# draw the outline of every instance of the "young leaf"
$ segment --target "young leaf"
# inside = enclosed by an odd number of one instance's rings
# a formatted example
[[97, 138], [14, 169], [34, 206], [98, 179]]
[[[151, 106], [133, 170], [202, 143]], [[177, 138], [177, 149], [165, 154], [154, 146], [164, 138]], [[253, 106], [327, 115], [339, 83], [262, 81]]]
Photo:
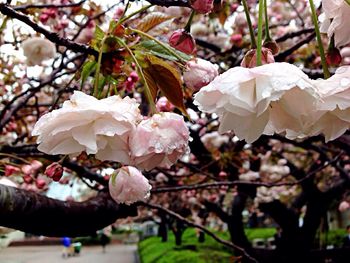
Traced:
[[95, 29], [94, 36], [91, 42], [91, 45], [95, 50], [99, 51], [99, 50], [101, 46], [101, 42], [105, 35], [104, 31], [98, 26], [96, 26]]
[[178, 70], [168, 63], [154, 56], [147, 56], [147, 61], [150, 63], [146, 70], [155, 82], [157, 86], [173, 105], [177, 107], [183, 114], [187, 115], [187, 113], [183, 101], [183, 96], [181, 76]]
[[154, 12], [147, 15], [138, 23], [137, 28], [139, 30], [144, 32], [148, 32], [149, 31], [160, 24], [173, 18], [174, 17], [170, 16], [164, 14], [160, 12]]
[[82, 69], [81, 76], [81, 86], [83, 86], [83, 85], [89, 76], [95, 71], [97, 63], [96, 61], [87, 61], [84, 65]]
[[[162, 46], [153, 40], [145, 40], [147, 41], [142, 41], [140, 44], [143, 48], [148, 50], [155, 55], [172, 61], [177, 61], [178, 59]], [[166, 44], [167, 48], [171, 49], [171, 50], [183, 59], [187, 61], [189, 61], [191, 58], [192, 57], [188, 55], [173, 48]]]

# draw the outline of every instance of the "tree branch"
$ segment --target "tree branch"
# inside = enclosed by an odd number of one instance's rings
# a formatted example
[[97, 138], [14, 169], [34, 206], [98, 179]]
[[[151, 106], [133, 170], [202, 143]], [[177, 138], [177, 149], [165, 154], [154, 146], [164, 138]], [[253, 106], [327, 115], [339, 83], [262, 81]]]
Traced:
[[119, 218], [124, 218], [130, 216], [137, 216], [136, 206], [129, 206], [117, 204], [111, 198], [108, 193], [101, 193], [95, 197], [84, 202], [65, 202], [46, 197], [42, 195], [32, 192], [7, 186], [0, 185], [0, 225], [6, 227], [12, 228], [37, 235], [54, 236], [82, 236], [94, 234], [98, 230], [103, 228], [113, 223]]
[[98, 52], [92, 48], [88, 47], [88, 46], [80, 44], [78, 44], [68, 39], [60, 37], [57, 33], [50, 32], [36, 23], [32, 21], [29, 17], [17, 11], [3, 3], [1, 4], [0, 5], [0, 12], [4, 15], [17, 19], [31, 27], [34, 30], [39, 33], [43, 34], [47, 39], [56, 44], [60, 46], [64, 46], [69, 49], [73, 51], [91, 55], [98, 56]]

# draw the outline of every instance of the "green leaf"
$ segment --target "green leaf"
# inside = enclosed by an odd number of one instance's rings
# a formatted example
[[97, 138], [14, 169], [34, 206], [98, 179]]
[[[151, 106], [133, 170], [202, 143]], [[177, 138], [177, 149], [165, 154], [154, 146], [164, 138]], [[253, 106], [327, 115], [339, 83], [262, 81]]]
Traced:
[[[143, 48], [148, 50], [153, 54], [159, 57], [172, 61], [177, 61], [178, 59], [162, 46], [153, 40], [144, 40], [146, 41], [141, 41], [139, 45]], [[165, 43], [166, 46], [179, 56], [188, 62], [191, 58], [192, 57], [188, 55], [173, 48], [166, 44]]]
[[87, 61], [84, 65], [82, 69], [81, 76], [81, 86], [83, 86], [83, 85], [89, 76], [95, 71], [97, 63], [96, 61]]
[[91, 42], [91, 46], [96, 50], [99, 51], [101, 46], [101, 43], [105, 35], [104, 31], [98, 26], [96, 26], [95, 29], [94, 36]]

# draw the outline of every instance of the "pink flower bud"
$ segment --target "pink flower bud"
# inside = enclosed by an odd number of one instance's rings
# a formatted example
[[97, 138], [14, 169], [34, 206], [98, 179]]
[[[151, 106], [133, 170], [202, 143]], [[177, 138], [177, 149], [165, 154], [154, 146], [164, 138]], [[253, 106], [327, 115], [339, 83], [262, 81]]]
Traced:
[[[257, 60], [256, 62], [257, 57], [256, 55], [257, 51], [256, 49], [253, 49], [249, 50], [243, 59], [241, 63], [241, 66], [247, 68], [253, 68], [257, 66]], [[272, 63], [276, 62], [275, 61], [270, 49], [268, 49], [263, 47], [262, 50], [262, 65]]]
[[279, 48], [279, 47], [276, 41], [272, 40], [264, 42], [263, 47], [268, 48], [266, 49], [270, 49], [271, 53], [274, 55], [278, 54], [280, 49]]
[[339, 65], [342, 61], [342, 57], [339, 50], [340, 49], [334, 48], [330, 49], [329, 49], [327, 54], [326, 55], [326, 60], [328, 65], [335, 66]]
[[35, 183], [37, 188], [39, 189], [43, 189], [46, 185], [46, 181], [44, 179], [38, 178]]
[[10, 176], [14, 174], [19, 173], [21, 170], [17, 167], [10, 165], [5, 165], [5, 176]]
[[55, 162], [50, 165], [46, 167], [45, 174], [47, 176], [51, 178], [56, 182], [60, 180], [63, 174], [63, 168], [59, 163]]
[[175, 106], [171, 103], [169, 102], [167, 98], [163, 96], [164, 97], [159, 98], [156, 104], [156, 107], [159, 112], [170, 112], [174, 110]]
[[131, 166], [127, 166], [119, 169], [115, 171], [115, 172], [111, 177], [109, 183], [109, 191], [112, 198], [118, 203], [124, 203], [128, 205], [140, 201], [147, 199], [150, 195], [151, 186], [148, 181], [139, 170]]
[[33, 178], [29, 175], [24, 175], [23, 178], [24, 182], [28, 184], [31, 184], [33, 182]]
[[188, 70], [184, 72], [183, 77], [185, 83], [187, 87], [191, 88], [195, 91], [197, 91], [204, 86], [205, 86], [211, 82], [217, 75], [218, 77], [218, 66], [213, 64], [209, 61], [198, 58], [194, 60], [190, 60], [186, 65]]
[[43, 165], [40, 161], [36, 160], [32, 160], [31, 163], [31, 165], [34, 171], [36, 171], [40, 169]]
[[32, 166], [30, 165], [23, 165], [21, 168], [22, 172], [27, 175], [30, 175], [34, 173], [34, 170]]
[[214, 0], [190, 0], [192, 9], [199, 13], [203, 14], [207, 14], [207, 13], [211, 12], [214, 7], [213, 3], [214, 1]]
[[233, 34], [230, 38], [230, 42], [235, 45], [238, 46], [240, 46], [242, 44], [243, 40], [242, 34]]
[[191, 34], [181, 29], [174, 31], [172, 35], [170, 36], [169, 41], [170, 46], [183, 52], [187, 54], [194, 54], [196, 51], [196, 44], [194, 39], [191, 35]]
[[40, 21], [44, 24], [46, 24], [49, 18], [50, 17], [46, 14], [41, 14], [39, 18]]

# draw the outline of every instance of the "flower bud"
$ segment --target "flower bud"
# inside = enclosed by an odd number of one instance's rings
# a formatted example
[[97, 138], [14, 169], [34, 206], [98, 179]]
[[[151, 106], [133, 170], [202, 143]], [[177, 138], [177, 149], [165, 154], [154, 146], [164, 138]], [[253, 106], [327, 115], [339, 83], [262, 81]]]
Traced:
[[39, 178], [37, 179], [36, 179], [35, 183], [37, 188], [39, 189], [43, 189], [46, 185], [46, 181], [43, 179]]
[[[249, 50], [243, 59], [241, 63], [241, 66], [247, 68], [253, 68], [257, 66], [257, 60], [256, 62], [257, 57], [256, 55], [257, 51], [256, 49], [253, 49]], [[275, 62], [274, 58], [270, 50], [271, 49], [264, 48], [263, 46], [262, 51], [262, 65], [266, 64], [273, 63]]]
[[45, 174], [47, 176], [51, 178], [56, 182], [60, 180], [63, 174], [63, 168], [59, 163], [55, 162], [50, 165], [46, 167]]
[[147, 199], [150, 195], [151, 186], [148, 181], [139, 170], [134, 167], [130, 166], [126, 166], [119, 169], [115, 171], [115, 172], [111, 177], [109, 181], [109, 191], [112, 198], [118, 203], [124, 203], [128, 205], [140, 201]]
[[186, 86], [196, 91], [210, 83], [217, 75], [218, 77], [218, 66], [213, 64], [207, 60], [201, 59], [197, 58], [199, 59], [191, 60], [189, 61], [186, 66], [188, 70], [184, 72], [183, 77]]
[[194, 39], [191, 35], [191, 34], [181, 29], [174, 31], [172, 35], [170, 36], [169, 41], [170, 46], [183, 52], [187, 54], [192, 54], [196, 52], [196, 44]]
[[276, 41], [272, 40], [268, 40], [270, 41], [266, 41], [263, 43], [263, 47], [267, 48], [268, 50], [269, 48], [273, 56], [274, 55], [275, 55], [279, 53], [279, 49], [280, 50], [278, 45]]
[[192, 9], [199, 13], [203, 14], [207, 14], [207, 13], [211, 12], [214, 7], [213, 2], [215, 1], [213, 0], [192, 0], [190, 1]]
[[326, 55], [326, 60], [328, 65], [335, 66], [339, 65], [342, 61], [342, 57], [339, 50], [340, 49], [334, 48], [330, 49], [329, 49], [327, 54]]
[[242, 34], [233, 34], [232, 36], [231, 34], [230, 41], [230, 42], [236, 46], [240, 46], [242, 44], [243, 40]]
[[10, 176], [14, 174], [19, 173], [21, 170], [17, 167], [10, 165], [5, 165], [5, 176]]
[[167, 98], [163, 96], [164, 97], [159, 98], [156, 104], [156, 107], [159, 112], [170, 112], [174, 110], [175, 106], [170, 102], [169, 102]]

